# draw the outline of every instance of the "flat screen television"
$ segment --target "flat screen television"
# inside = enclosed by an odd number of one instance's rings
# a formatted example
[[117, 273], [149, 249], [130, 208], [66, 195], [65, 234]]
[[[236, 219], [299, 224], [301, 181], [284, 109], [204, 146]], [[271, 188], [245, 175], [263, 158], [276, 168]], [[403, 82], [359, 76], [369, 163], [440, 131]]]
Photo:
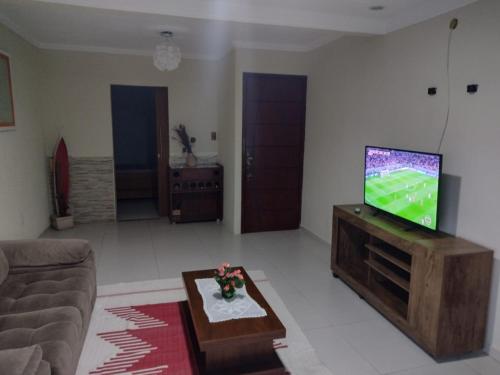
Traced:
[[365, 151], [365, 166], [364, 203], [372, 207], [433, 231], [438, 230], [438, 215], [439, 193], [442, 164], [442, 155], [429, 153], [378, 147], [366, 146]]

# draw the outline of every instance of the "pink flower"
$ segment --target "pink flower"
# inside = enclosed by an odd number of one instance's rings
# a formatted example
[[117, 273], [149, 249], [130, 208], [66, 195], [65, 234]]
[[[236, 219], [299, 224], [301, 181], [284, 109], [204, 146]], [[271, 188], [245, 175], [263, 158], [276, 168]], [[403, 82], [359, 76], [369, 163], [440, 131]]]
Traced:
[[240, 280], [243, 280], [244, 279], [243, 275], [239, 274], [235, 276], [237, 276]]
[[231, 281], [231, 286], [234, 287], [235, 287], [235, 281], [233, 281], [235, 280]]
[[230, 264], [228, 263], [224, 263], [221, 265], [225, 268], [230, 268]]
[[227, 286], [224, 286], [223, 290], [224, 288], [224, 292], [225, 290], [226, 292], [230, 290], [230, 286], [229, 285], [225, 285]]
[[222, 277], [225, 274], [226, 270], [226, 264], [228, 263], [222, 263], [217, 269], [218, 276]]

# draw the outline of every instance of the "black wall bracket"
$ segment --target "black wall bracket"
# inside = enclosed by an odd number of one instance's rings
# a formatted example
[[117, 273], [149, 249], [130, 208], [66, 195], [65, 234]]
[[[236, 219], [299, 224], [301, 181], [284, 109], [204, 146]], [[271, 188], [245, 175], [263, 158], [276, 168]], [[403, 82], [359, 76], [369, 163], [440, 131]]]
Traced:
[[470, 84], [468, 85], [467, 86], [467, 93], [472, 95], [478, 92], [479, 85], [477, 84]]

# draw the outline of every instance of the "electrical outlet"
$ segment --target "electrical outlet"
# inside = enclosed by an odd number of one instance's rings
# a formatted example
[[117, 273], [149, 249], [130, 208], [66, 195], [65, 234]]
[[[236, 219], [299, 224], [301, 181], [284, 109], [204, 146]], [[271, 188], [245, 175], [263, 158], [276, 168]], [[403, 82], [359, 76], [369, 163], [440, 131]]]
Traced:
[[212, 132], [211, 133], [211, 140], [214, 141], [217, 139], [216, 132], [214, 131]]

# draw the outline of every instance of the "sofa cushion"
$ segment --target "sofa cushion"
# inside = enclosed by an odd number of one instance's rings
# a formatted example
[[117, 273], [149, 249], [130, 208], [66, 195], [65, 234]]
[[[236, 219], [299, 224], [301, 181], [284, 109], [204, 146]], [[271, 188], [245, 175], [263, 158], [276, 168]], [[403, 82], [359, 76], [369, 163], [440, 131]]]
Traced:
[[0, 369], [2, 374], [17, 375], [33, 375], [44, 374], [38, 370], [40, 369], [42, 362], [42, 351], [41, 347], [37, 345], [27, 347], [12, 349], [0, 350]]
[[81, 337], [76, 325], [71, 322], [53, 322], [36, 329], [26, 328], [16, 328], [0, 332], [0, 350], [11, 348], [20, 348], [37, 344], [41, 347], [43, 354], [43, 359], [50, 363], [54, 374], [69, 374], [74, 365], [75, 359], [79, 354], [81, 346]]
[[34, 345], [29, 348], [33, 348], [32, 353], [28, 360], [24, 369], [23, 374], [24, 375], [36, 374], [37, 371], [40, 366], [42, 359], [42, 354], [43, 354], [40, 346], [38, 345]]
[[34, 240], [1, 241], [0, 246], [3, 250], [11, 269], [19, 268], [40, 267], [68, 265], [72, 265], [80, 263], [86, 260], [92, 251], [88, 241], [72, 239], [57, 240], [51, 239], [39, 239]]
[[80, 312], [76, 307], [68, 306], [61, 307], [58, 307], [24, 313], [0, 315], [0, 332], [18, 328], [22, 328], [37, 329], [51, 323], [58, 322], [69, 322], [73, 323], [81, 334], [83, 334], [83, 322]]
[[6, 279], [9, 272], [9, 264], [7, 259], [2, 249], [0, 247], [0, 285]]
[[43, 344], [48, 342], [61, 341], [67, 343], [70, 348], [76, 352], [80, 344], [80, 333], [77, 325], [69, 321], [62, 321], [60, 322], [54, 322], [43, 325], [38, 328], [16, 328], [10, 329], [0, 332], [0, 350], [12, 348], [20, 348], [36, 344]]
[[81, 265], [42, 272], [33, 272], [17, 274], [10, 274], [4, 283], [0, 285], [0, 315], [7, 314], [21, 313], [46, 309], [52, 307], [71, 306], [76, 308], [80, 311], [83, 322], [87, 323], [90, 318], [95, 292], [95, 270], [92, 262], [86, 262]]
[[77, 362], [80, 355], [81, 348], [79, 348], [77, 352], [73, 352], [70, 346], [65, 341], [51, 341], [40, 344], [43, 352], [43, 359], [50, 363], [51, 370], [50, 375], [75, 375]]
[[38, 369], [35, 375], [52, 375], [52, 371], [51, 370], [50, 365], [47, 361], [43, 360], [42, 360]]
[[53, 270], [42, 272], [36, 272], [16, 274], [11, 274], [0, 287], [0, 297], [8, 297], [16, 299], [36, 294], [53, 294], [70, 290], [81, 291], [89, 295], [93, 294], [94, 287], [93, 282], [93, 269], [84, 267], [72, 267], [64, 269]]
[[92, 302], [88, 294], [78, 291], [66, 291], [54, 294], [36, 294], [17, 299], [0, 297], [0, 315], [7, 314], [11, 314], [29, 312], [56, 307], [72, 306], [78, 309], [84, 322], [88, 322], [92, 308]]

